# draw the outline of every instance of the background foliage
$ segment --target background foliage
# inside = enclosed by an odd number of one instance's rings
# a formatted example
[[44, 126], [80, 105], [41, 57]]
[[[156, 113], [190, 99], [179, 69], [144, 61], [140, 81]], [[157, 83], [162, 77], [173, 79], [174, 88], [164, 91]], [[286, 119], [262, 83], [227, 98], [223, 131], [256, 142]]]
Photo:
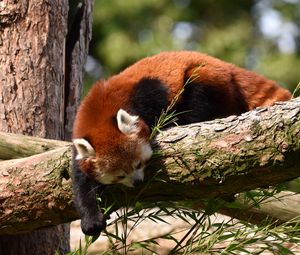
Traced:
[[300, 51], [300, 32], [299, 28], [300, 22], [300, 0], [233, 0], [229, 1], [225, 0], [128, 0], [96, 0], [94, 8], [93, 37], [90, 49], [91, 56], [101, 63], [100, 65], [90, 59], [87, 69], [92, 79], [97, 79], [101, 77], [106, 77], [123, 69], [137, 60], [149, 55], [168, 50], [181, 50], [186, 49], [204, 52], [246, 68], [254, 70], [270, 78], [278, 81], [284, 86], [293, 90], [299, 81]]

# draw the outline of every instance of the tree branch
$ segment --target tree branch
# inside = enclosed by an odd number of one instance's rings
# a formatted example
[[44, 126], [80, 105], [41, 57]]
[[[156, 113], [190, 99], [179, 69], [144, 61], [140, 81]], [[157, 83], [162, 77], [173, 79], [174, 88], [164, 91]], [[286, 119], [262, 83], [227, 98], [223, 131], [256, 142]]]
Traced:
[[69, 143], [62, 141], [48, 139], [38, 138], [40, 137], [24, 136], [10, 133], [0, 132], [0, 160], [5, 160], [26, 157], [41, 153], [57, 148], [68, 145]]
[[25, 158], [5, 161], [1, 161], [0, 180], [0, 234], [13, 234], [33, 230], [41, 227], [55, 225], [70, 221], [77, 216], [72, 205], [72, 188], [69, 174], [70, 168], [71, 146], [65, 146], [44, 153]]
[[[149, 180], [139, 188], [131, 189], [116, 185], [107, 188], [110, 190], [103, 195], [106, 205], [114, 204], [115, 208], [141, 201], [145, 203], [155, 203], [161, 201], [189, 201], [189, 206], [194, 208], [201, 207], [201, 199], [206, 198], [227, 197], [234, 194], [259, 187], [264, 187], [289, 180], [300, 176], [300, 99], [295, 99], [285, 103], [281, 103], [269, 108], [260, 108], [237, 117], [233, 116], [223, 119], [173, 128], [165, 131], [157, 136], [157, 148], [156, 153], [147, 170]], [[45, 147], [56, 148], [46, 152], [25, 158], [5, 161], [0, 162], [0, 234], [11, 234], [70, 221], [77, 217], [72, 205], [72, 195], [70, 173], [71, 145], [50, 144], [46, 140], [41, 140]], [[42, 152], [44, 147], [37, 143], [36, 152]], [[0, 158], [15, 157], [6, 155], [0, 149]], [[0, 141], [3, 141], [5, 135], [0, 133]], [[31, 137], [32, 141], [37, 141], [41, 139]]]

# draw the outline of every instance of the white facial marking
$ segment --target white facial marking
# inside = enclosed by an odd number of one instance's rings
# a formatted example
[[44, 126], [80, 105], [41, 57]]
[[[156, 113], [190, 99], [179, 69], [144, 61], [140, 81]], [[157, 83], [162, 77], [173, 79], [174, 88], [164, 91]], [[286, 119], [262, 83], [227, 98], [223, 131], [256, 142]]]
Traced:
[[145, 143], [141, 145], [141, 159], [144, 161], [146, 161], [150, 159], [152, 155], [153, 152], [151, 147], [149, 143]]
[[76, 159], [77, 160], [88, 158], [92, 156], [95, 156], [95, 151], [94, 149], [88, 141], [82, 138], [78, 138], [73, 140], [73, 143], [75, 147], [77, 152]]
[[122, 109], [120, 109], [117, 114], [117, 121], [118, 127], [121, 132], [125, 134], [137, 133], [139, 130], [136, 124], [137, 124], [138, 118], [140, 117], [131, 115], [124, 110]]

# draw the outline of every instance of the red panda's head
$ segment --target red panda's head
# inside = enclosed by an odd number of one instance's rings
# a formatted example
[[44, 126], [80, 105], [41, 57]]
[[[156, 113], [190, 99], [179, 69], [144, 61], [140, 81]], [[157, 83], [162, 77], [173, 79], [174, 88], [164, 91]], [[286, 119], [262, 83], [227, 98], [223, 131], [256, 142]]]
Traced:
[[75, 158], [78, 161], [79, 169], [102, 184], [109, 184], [120, 183], [132, 187], [134, 183], [143, 180], [145, 163], [151, 158], [152, 150], [149, 141], [150, 130], [143, 120], [137, 116], [130, 114], [123, 109], [117, 109], [118, 105], [106, 104], [103, 98], [104, 94], [99, 94], [99, 85], [98, 88], [92, 90], [81, 105], [77, 114], [74, 126], [73, 143], [76, 151]]
[[143, 180], [144, 174], [144, 168], [146, 163], [150, 158], [152, 154], [152, 150], [149, 143], [148, 138], [145, 137], [145, 127], [140, 122], [138, 116], [131, 115], [121, 108], [117, 113], [116, 119], [117, 121], [117, 129], [113, 131], [111, 129], [108, 133], [105, 129], [99, 127], [99, 136], [76, 138], [73, 141], [77, 154], [75, 160], [79, 160], [79, 165], [81, 170], [98, 181], [103, 184], [108, 184], [121, 183], [127, 186], [133, 186], [135, 181], [139, 181]]

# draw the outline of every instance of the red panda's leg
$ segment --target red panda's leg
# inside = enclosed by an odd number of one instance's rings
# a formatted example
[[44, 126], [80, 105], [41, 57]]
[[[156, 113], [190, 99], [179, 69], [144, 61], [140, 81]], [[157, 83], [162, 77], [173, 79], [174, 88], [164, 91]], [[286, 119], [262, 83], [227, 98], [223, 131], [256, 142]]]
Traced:
[[78, 213], [81, 219], [81, 227], [84, 234], [93, 236], [100, 234], [101, 231], [105, 229], [106, 225], [106, 221], [105, 217], [101, 211], [98, 207], [97, 203], [96, 198], [97, 193], [102, 186], [103, 189], [103, 185], [101, 186], [96, 182], [90, 178], [80, 170], [78, 165], [77, 160], [76, 161], [73, 153], [72, 165], [73, 171], [73, 183], [74, 203]]

